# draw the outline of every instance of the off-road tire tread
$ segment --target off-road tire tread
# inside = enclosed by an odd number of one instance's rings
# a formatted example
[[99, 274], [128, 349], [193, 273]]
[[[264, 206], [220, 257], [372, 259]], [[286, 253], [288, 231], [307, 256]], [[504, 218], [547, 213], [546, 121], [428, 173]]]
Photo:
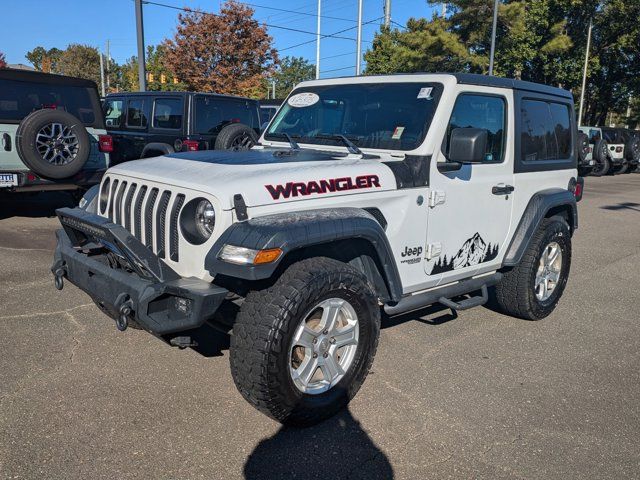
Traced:
[[[300, 426], [315, 424], [333, 415], [353, 397], [368, 374], [377, 348], [380, 324], [380, 312], [374, 291], [364, 275], [343, 262], [324, 257], [316, 257], [298, 262], [289, 267], [274, 285], [264, 290], [250, 292], [246, 297], [234, 324], [230, 347], [230, 363], [232, 376], [237, 387], [244, 398], [261, 412], [280, 422]], [[323, 286], [336, 287], [342, 283], [374, 306], [372, 323], [374, 342], [362, 370], [364, 374], [356, 375], [349, 387], [348, 401], [329, 410], [296, 411], [295, 406], [287, 403], [286, 397], [282, 394], [283, 386], [279, 384], [277, 360], [279, 353], [287, 349], [286, 336], [288, 329], [297, 327], [292, 320], [306, 312], [299, 311], [304, 304], [304, 299]]]
[[[566, 268], [570, 267], [571, 254], [570, 247], [570, 232], [569, 227], [565, 219], [559, 216], [544, 218], [539, 227], [535, 232], [520, 262], [510, 270], [504, 273], [500, 282], [495, 286], [493, 294], [495, 307], [503, 313], [527, 320], [539, 320], [547, 316], [549, 312], [541, 316], [532, 303], [530, 297], [530, 279], [532, 270], [537, 270], [539, 260], [538, 255], [547, 230], [554, 223], [559, 222], [563, 225], [569, 242], [568, 258], [564, 258], [563, 262], [569, 262]], [[568, 275], [568, 270], [564, 269], [563, 275]]]

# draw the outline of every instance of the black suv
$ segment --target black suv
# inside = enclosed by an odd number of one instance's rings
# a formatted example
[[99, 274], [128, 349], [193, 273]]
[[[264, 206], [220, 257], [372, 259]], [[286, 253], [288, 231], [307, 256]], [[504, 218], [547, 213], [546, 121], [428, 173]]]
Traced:
[[106, 127], [114, 141], [113, 163], [168, 154], [178, 151], [191, 151], [217, 149], [247, 149], [257, 142], [260, 131], [258, 101], [247, 98], [214, 94], [186, 92], [135, 92], [111, 94], [107, 96], [104, 103]]

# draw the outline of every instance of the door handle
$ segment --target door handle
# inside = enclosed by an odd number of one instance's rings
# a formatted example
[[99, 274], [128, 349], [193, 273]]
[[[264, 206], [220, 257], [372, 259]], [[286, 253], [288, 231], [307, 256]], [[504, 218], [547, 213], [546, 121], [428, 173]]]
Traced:
[[513, 192], [515, 189], [513, 186], [509, 185], [497, 185], [492, 187], [492, 194], [497, 195], [507, 195]]

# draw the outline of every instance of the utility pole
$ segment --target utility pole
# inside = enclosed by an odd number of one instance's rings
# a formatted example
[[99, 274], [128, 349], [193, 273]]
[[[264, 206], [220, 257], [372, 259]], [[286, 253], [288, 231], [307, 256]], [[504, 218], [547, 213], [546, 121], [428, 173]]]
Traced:
[[358, 17], [357, 40], [357, 49], [356, 70], [356, 74], [358, 77], [361, 73], [361, 57], [362, 55], [361, 50], [362, 28], [362, 16], [363, 0], [358, 0]]
[[591, 38], [592, 30], [592, 20], [591, 18], [588, 29], [587, 42], [583, 72], [582, 87], [581, 91], [580, 100], [578, 120], [578, 126], [582, 126], [582, 120], [584, 99], [586, 84], [587, 73], [589, 54]]
[[102, 97], [105, 97], [105, 77], [104, 72], [103, 55], [100, 51], [99, 53], [100, 72], [101, 84], [101, 93]]
[[489, 71], [489, 75], [493, 75], [494, 62], [495, 48], [496, 36], [497, 24], [498, 12], [499, 0], [495, 0], [494, 7], [493, 18], [492, 33], [490, 54]]
[[390, 28], [391, 16], [391, 0], [385, 0], [384, 11], [384, 25], [386, 28]]
[[138, 61], [139, 91], [143, 92], [146, 91], [145, 62], [144, 32], [143, 27], [143, 15], [142, 0], [135, 0], [135, 9], [136, 23], [137, 37]]
[[272, 80], [272, 98], [275, 99], [276, 99], [276, 81], [274, 80]]
[[321, 0], [318, 0], [317, 11], [317, 23], [316, 46], [316, 65], [315, 78], [318, 79], [320, 78], [320, 55], [321, 23]]
[[106, 82], [106, 88], [108, 92], [110, 88], [109, 71], [110, 73], [110, 42], [108, 39], [106, 42], [106, 55], [105, 60]]

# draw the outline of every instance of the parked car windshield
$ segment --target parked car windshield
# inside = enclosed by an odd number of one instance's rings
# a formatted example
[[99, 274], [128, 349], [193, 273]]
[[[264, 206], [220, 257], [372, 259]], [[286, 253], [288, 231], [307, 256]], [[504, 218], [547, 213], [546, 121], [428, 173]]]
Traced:
[[0, 122], [11, 123], [17, 123], [32, 112], [46, 108], [65, 110], [80, 120], [86, 126], [94, 126], [101, 128], [103, 123], [100, 114], [97, 92], [93, 92], [88, 88], [65, 85], [30, 82], [2, 79], [0, 83]]
[[306, 87], [294, 90], [268, 128], [265, 138], [269, 140], [282, 141], [288, 135], [297, 142], [324, 145], [344, 145], [344, 141], [337, 136], [344, 136], [357, 146], [363, 148], [398, 150], [413, 150], [421, 144], [427, 133], [443, 88], [441, 84], [431, 83], [387, 83], [383, 84], [349, 84]]

